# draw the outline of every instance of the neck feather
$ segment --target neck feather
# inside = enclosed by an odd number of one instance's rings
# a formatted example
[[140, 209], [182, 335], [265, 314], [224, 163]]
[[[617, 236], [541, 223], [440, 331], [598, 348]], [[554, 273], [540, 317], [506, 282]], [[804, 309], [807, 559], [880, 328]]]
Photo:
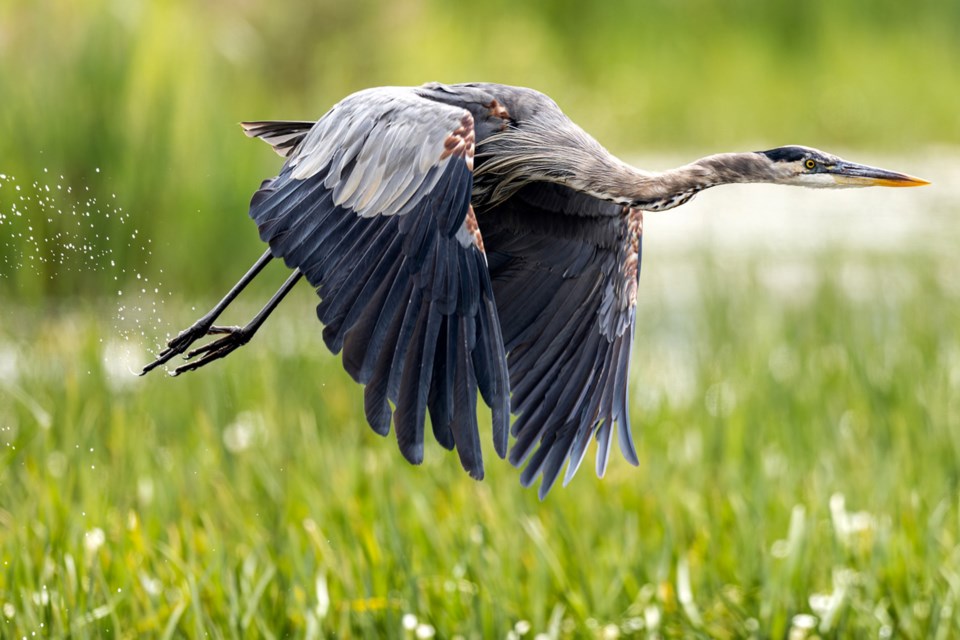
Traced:
[[661, 172], [647, 172], [632, 167], [610, 153], [587, 133], [567, 119], [556, 121], [534, 119], [523, 126], [494, 135], [482, 142], [478, 150], [480, 165], [475, 173], [474, 198], [493, 204], [503, 201], [523, 185], [535, 181], [555, 182], [602, 199], [643, 209], [660, 210], [683, 204], [701, 190], [717, 185], [741, 182], [766, 182], [775, 180], [768, 158], [756, 153], [730, 153], [708, 156], [684, 166]]
[[640, 171], [621, 162], [617, 163], [616, 171], [590, 189], [597, 195], [603, 194], [608, 199], [643, 208], [644, 204], [671, 202], [681, 204], [700, 191], [717, 185], [751, 182], [774, 182], [776, 177], [762, 157], [754, 153], [724, 153], [705, 157], [686, 165], [661, 172], [652, 173]]

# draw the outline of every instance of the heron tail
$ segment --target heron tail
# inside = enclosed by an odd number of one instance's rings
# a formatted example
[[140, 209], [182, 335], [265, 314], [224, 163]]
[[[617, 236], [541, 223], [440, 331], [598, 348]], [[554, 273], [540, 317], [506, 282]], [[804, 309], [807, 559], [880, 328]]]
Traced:
[[275, 152], [282, 157], [286, 158], [290, 156], [316, 122], [308, 121], [252, 121], [240, 123], [248, 137], [255, 138], [260, 138], [272, 146]]

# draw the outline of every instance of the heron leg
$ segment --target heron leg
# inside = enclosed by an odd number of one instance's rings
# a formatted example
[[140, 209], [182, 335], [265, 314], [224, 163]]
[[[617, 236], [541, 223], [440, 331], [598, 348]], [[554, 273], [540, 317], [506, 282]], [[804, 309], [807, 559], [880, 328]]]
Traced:
[[248, 324], [242, 327], [210, 327], [209, 334], [227, 334], [223, 337], [189, 352], [185, 357], [189, 360], [202, 355], [200, 359], [191, 361], [175, 369], [172, 375], [178, 375], [184, 372], [195, 370], [215, 360], [222, 358], [248, 342], [281, 301], [304, 275], [298, 270], [291, 275], [284, 284]]
[[216, 306], [192, 325], [167, 342], [167, 346], [154, 361], [145, 366], [139, 375], [143, 375], [187, 350], [194, 342], [211, 333], [222, 333], [222, 327], [216, 327], [212, 324], [219, 316], [239, 294], [261, 271], [272, 258], [271, 252], [267, 250]]

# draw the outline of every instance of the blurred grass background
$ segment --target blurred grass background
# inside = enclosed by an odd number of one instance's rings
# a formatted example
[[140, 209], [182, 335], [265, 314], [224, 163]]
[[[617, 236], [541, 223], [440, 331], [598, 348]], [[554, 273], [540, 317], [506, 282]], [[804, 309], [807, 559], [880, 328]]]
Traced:
[[409, 466], [399, 455], [392, 437], [383, 440], [364, 425], [360, 394], [302, 313], [313, 293], [303, 288], [255, 342], [215, 368], [184, 378], [135, 379], [127, 368], [143, 361], [90, 309], [6, 311], [0, 335], [0, 442], [0, 633], [5, 636], [92, 637], [430, 637], [554, 637], [950, 638], [960, 632], [960, 513], [958, 509], [960, 380], [960, 292], [956, 259], [919, 256], [891, 258], [837, 255], [809, 268], [809, 282], [799, 293], [770, 285], [757, 259], [731, 265], [705, 258], [689, 262], [700, 288], [687, 302], [678, 302], [676, 276], [652, 270], [645, 282], [631, 389], [640, 456], [637, 469], [614, 455], [606, 479], [595, 479], [589, 467], [543, 502], [518, 486], [516, 470], [496, 458], [485, 435], [486, 480], [467, 479], [453, 455], [431, 446], [422, 467]]
[[[547, 93], [618, 156], [688, 159], [708, 153], [797, 143], [897, 157], [948, 158], [960, 140], [960, 3], [877, 0], [790, 3], [690, 0], [591, 3], [491, 0], [479, 6], [428, 0], [287, 3], [85, 0], [7, 1], [0, 3], [0, 542], [0, 636], [101, 637], [408, 637], [618, 637], [954, 637], [960, 593], [960, 286], [955, 199], [927, 199], [937, 244], [850, 250], [842, 245], [792, 258], [784, 281], [783, 255], [694, 250], [670, 257], [657, 250], [655, 219], [649, 222], [631, 392], [642, 465], [635, 470], [616, 457], [602, 482], [585, 470], [543, 504], [517, 484], [517, 472], [487, 451], [487, 481], [474, 483], [436, 446], [417, 469], [364, 426], [360, 391], [321, 345], [308, 287], [299, 288], [249, 347], [189, 379], [133, 378], [160, 336], [206, 310], [263, 250], [245, 212], [250, 193], [280, 165], [268, 148], [241, 135], [237, 121], [316, 117], [349, 92], [373, 85], [486, 80], [532, 86]], [[234, 314], [239, 323], [282, 277], [274, 272]]]
[[[368, 86], [485, 80], [536, 87], [553, 97], [573, 118], [620, 156], [669, 150], [693, 155], [801, 142], [812, 146], [913, 151], [960, 142], [960, 3], [929, 0], [910, 4], [889, 0], [774, 2], [687, 0], [618, 1], [598, 3], [490, 0], [481, 6], [432, 0], [267, 3], [112, 0], [41, 1], [0, 3], [0, 161], [5, 172], [27, 178], [47, 168], [73, 185], [86, 184], [103, 200], [115, 193], [163, 255], [150, 265], [193, 293], [223, 284], [218, 271], [198, 268], [196, 256], [231, 273], [241, 271], [260, 247], [245, 214], [250, 193], [280, 165], [273, 153], [243, 136], [236, 123], [252, 119], [313, 119], [346, 94]], [[95, 292], [100, 284], [83, 273], [50, 275], [24, 270], [13, 275], [15, 294]], [[48, 236], [57, 223], [40, 221], [37, 226]], [[140, 259], [119, 248], [121, 263]]]

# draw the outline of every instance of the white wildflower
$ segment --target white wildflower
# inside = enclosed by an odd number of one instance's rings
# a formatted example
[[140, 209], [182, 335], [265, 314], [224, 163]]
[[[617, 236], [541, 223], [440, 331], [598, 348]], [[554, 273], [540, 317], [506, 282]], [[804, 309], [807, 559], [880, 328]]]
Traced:
[[792, 627], [797, 630], [804, 631], [809, 631], [814, 629], [817, 624], [817, 618], [813, 615], [805, 613], [795, 615], [792, 619]]
[[85, 533], [84, 544], [86, 550], [88, 554], [93, 555], [102, 547], [105, 542], [105, 535], [102, 529], [96, 527]]
[[256, 441], [261, 439], [265, 433], [265, 429], [262, 416], [253, 412], [241, 412], [231, 424], [227, 426], [223, 433], [223, 442], [228, 451], [235, 454], [242, 453], [254, 445]]
[[612, 623], [605, 626], [604, 625], [601, 636], [604, 640], [617, 640], [620, 635], [620, 630], [618, 626]]

